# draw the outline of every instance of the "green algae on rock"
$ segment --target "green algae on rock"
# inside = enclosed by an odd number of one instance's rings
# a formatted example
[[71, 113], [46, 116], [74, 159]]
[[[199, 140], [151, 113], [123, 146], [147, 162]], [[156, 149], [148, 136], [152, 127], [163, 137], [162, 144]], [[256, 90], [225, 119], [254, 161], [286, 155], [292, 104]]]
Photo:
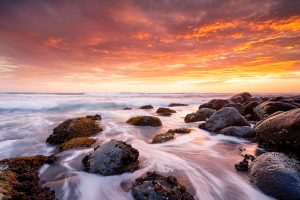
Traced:
[[53, 129], [53, 134], [48, 137], [46, 141], [47, 142], [53, 144], [60, 144], [69, 140], [73, 138], [81, 137], [85, 137], [93, 135], [101, 131], [102, 131], [102, 129], [98, 123], [97, 121], [102, 118], [100, 117], [99, 119], [99, 115], [95, 115], [98, 117], [93, 116], [81, 117], [67, 120], [58, 125], [57, 127]]
[[59, 151], [64, 151], [70, 149], [76, 148], [89, 147], [96, 142], [96, 140], [92, 138], [86, 137], [80, 137], [78, 138], [74, 138], [63, 143], [59, 146]]
[[40, 182], [38, 174], [38, 171], [43, 164], [48, 163], [52, 163], [56, 157], [50, 156], [51, 157], [37, 155], [39, 156], [20, 157], [0, 160], [0, 164], [8, 166], [4, 170], [0, 170], [0, 198], [2, 195], [2, 199], [9, 200], [19, 199], [26, 200], [41, 200], [45, 199], [50, 200], [55, 200], [55, 192], [47, 187], [43, 187], [39, 184]]
[[180, 184], [175, 177], [169, 176], [166, 177], [158, 174], [158, 173], [154, 171], [155, 172], [148, 172], [146, 175], [135, 180], [135, 182], [132, 187], [132, 194], [135, 200], [143, 200], [156, 199], [185, 200], [194, 200], [194, 198], [186, 189], [186, 187]]
[[128, 122], [125, 122], [135, 126], [152, 126], [156, 127], [158, 126], [162, 126], [162, 123], [160, 119], [156, 117], [150, 116], [135, 116], [137, 117], [133, 117], [126, 121]]

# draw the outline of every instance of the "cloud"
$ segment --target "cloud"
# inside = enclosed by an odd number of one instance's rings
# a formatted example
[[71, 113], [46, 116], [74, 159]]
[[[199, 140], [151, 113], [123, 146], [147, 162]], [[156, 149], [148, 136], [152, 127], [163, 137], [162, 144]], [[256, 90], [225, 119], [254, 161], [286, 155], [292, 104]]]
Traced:
[[[10, 84], [19, 83], [45, 83], [43, 87], [47, 91], [47, 83], [56, 81], [62, 84], [80, 81], [87, 85], [91, 83], [97, 83], [140, 82], [141, 87], [155, 82], [163, 84], [167, 84], [178, 81], [192, 86], [194, 81], [198, 79], [197, 83], [217, 83], [241, 77], [253, 78], [260, 77], [267, 73], [273, 75], [277, 73], [276, 78], [293, 78], [298, 78], [300, 54], [300, 2], [291, 0], [260, 1], [256, 0], [231, 1], [203, 0], [164, 0], [160, 1], [152, 0], [139, 0], [117, 1], [92, 0], [85, 2], [78, 0], [69, 0], [63, 1], [55, 0], [33, 1], [9, 0], [11, 1], [0, 1], [0, 56], [8, 59], [11, 67], [2, 69], [2, 73], [10, 74]], [[7, 85], [7, 78], [0, 77], [0, 83]], [[159, 86], [154, 86], [153, 90], [160, 90]]]

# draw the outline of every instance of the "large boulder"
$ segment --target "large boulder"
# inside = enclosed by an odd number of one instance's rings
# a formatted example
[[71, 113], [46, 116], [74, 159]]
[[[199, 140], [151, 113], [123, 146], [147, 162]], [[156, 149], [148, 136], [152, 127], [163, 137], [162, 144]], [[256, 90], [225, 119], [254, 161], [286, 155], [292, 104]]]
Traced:
[[199, 109], [196, 113], [202, 115], [205, 121], [206, 118], [208, 118], [216, 112], [216, 110], [208, 108], [203, 108]]
[[176, 111], [169, 108], [165, 108], [161, 107], [157, 109], [156, 113], [158, 113], [160, 115], [165, 116], [169, 116], [173, 113], [176, 113]]
[[250, 167], [250, 173], [249, 171], [250, 180], [261, 190], [268, 195], [272, 196], [277, 199], [288, 200], [300, 200], [300, 168], [299, 163], [294, 160], [289, 158], [285, 155], [280, 153], [271, 152], [269, 153], [265, 153], [257, 157], [253, 162]]
[[69, 119], [63, 122], [53, 129], [53, 134], [48, 137], [46, 141], [47, 142], [53, 144], [60, 144], [69, 140], [73, 138], [81, 137], [85, 137], [93, 135], [101, 131], [102, 131], [102, 129], [97, 121], [101, 119], [102, 118], [98, 115], [94, 115], [96, 116], [90, 116], [82, 117], [71, 119]]
[[191, 113], [187, 115], [186, 116], [184, 120], [187, 123], [200, 121], [204, 121], [208, 118], [213, 114], [217, 111], [216, 110], [208, 108], [203, 108], [199, 109], [196, 113]]
[[203, 117], [205, 116], [201, 114], [196, 112], [197, 113], [191, 113], [186, 115], [184, 119], [185, 123], [188, 123], [200, 121], [203, 121], [207, 118]]
[[230, 107], [232, 107], [237, 109], [239, 112], [239, 113], [243, 115], [245, 110], [244, 106], [242, 104], [238, 103], [229, 103], [225, 105], [221, 108]]
[[254, 108], [254, 110], [253, 110], [255, 114], [259, 119], [263, 119], [274, 113], [278, 111], [288, 111], [297, 108], [296, 106], [288, 103], [283, 102], [279, 102], [268, 101], [261, 103], [261, 104]]
[[82, 162], [86, 171], [93, 173], [101, 174], [105, 176], [120, 174], [127, 172], [132, 172], [138, 169], [139, 165], [138, 157], [140, 153], [130, 145], [126, 143], [121, 141], [112, 140], [108, 142], [101, 145], [97, 148], [91, 154], [84, 157]]
[[41, 200], [39, 199], [55, 200], [55, 192], [47, 187], [43, 187], [40, 182], [39, 175], [39, 169], [45, 164], [50, 164], [54, 162], [56, 158], [53, 156], [43, 156], [37, 155], [39, 156], [20, 157], [1, 160], [0, 161], [0, 199], [7, 200]]
[[128, 123], [135, 126], [152, 126], [156, 127], [158, 126], [162, 126], [162, 123], [160, 119], [156, 117], [150, 116], [135, 116], [137, 117], [133, 117], [127, 120], [127, 124]]
[[241, 137], [242, 138], [250, 138], [255, 136], [254, 132], [254, 128], [247, 126], [231, 126], [227, 127], [221, 130], [220, 133], [225, 135]]
[[259, 102], [255, 101], [251, 101], [247, 103], [244, 108], [244, 114], [248, 114], [252, 115], [253, 113], [253, 109], [260, 104]]
[[246, 92], [241, 93], [237, 94], [230, 98], [230, 100], [234, 102], [235, 103], [242, 103], [246, 101], [250, 98], [252, 97], [250, 93]]
[[135, 180], [135, 182], [132, 187], [132, 194], [135, 200], [168, 200], [166, 199], [175, 200], [193, 200], [194, 198], [186, 189], [185, 187], [178, 182], [176, 178], [171, 176], [165, 177], [155, 172], [149, 172], [144, 176]]
[[300, 154], [300, 108], [298, 108], [293, 110], [281, 113], [268, 118], [259, 123], [255, 128], [255, 132], [259, 143], [264, 145], [272, 149], [282, 151], [291, 151]]
[[211, 100], [207, 103], [205, 103], [199, 106], [199, 109], [204, 108], [210, 108], [215, 110], [219, 110], [220, 109], [225, 105], [229, 103], [230, 103], [230, 101], [225, 99], [215, 99]]
[[205, 125], [206, 129], [210, 130], [211, 131], [215, 131], [220, 130], [229, 126], [249, 126], [249, 124], [246, 120], [235, 108], [231, 107], [226, 107], [228, 108], [223, 108], [215, 113], [207, 119]]

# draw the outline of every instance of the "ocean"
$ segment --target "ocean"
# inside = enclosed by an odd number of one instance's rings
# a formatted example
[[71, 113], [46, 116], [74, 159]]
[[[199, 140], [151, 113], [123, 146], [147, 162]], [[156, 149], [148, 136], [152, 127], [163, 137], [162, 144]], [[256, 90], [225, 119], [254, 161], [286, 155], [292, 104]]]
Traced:
[[[213, 98], [227, 98], [233, 95], [212, 93], [207, 94], [185, 93], [113, 93], [107, 94], [95, 93], [51, 94], [21, 93], [0, 93], [0, 159], [19, 156], [38, 155], [50, 155], [54, 152], [56, 147], [46, 144], [46, 139], [52, 132], [53, 128], [66, 119], [89, 115], [100, 114], [102, 117], [101, 124], [103, 131], [93, 137], [97, 140], [96, 146], [113, 139], [125, 141], [130, 144], [139, 151], [140, 169], [132, 173], [110, 176], [103, 176], [84, 172], [81, 163], [82, 158], [93, 150], [94, 146], [90, 148], [70, 150], [59, 153], [59, 161], [53, 165], [44, 165], [40, 170], [39, 174], [42, 180], [42, 184], [55, 190], [57, 198], [61, 200], [124, 200], [133, 199], [130, 192], [130, 185], [137, 178], [149, 171], [157, 171], [162, 174], [175, 176], [197, 199], [213, 200], [235, 200], [271, 199], [254, 187], [249, 181], [247, 174], [238, 172], [234, 169], [234, 164], [242, 160], [241, 149], [246, 149], [243, 153], [254, 154], [264, 150], [258, 148], [256, 144], [244, 139], [228, 136], [214, 134], [197, 128], [199, 122], [185, 124], [184, 118], [188, 113], [195, 112], [200, 104], [204, 103]], [[164, 107], [171, 103], [184, 103], [190, 106], [172, 107], [178, 112], [169, 117], [159, 117], [163, 123], [163, 127], [135, 127], [125, 123], [128, 118], [139, 115], [148, 115], [157, 116], [155, 112], [158, 107]], [[182, 135], [176, 135], [175, 139], [161, 144], [150, 144], [154, 135], [172, 128], [189, 128], [193, 129], [190, 134]], [[147, 110], [138, 109], [137, 107], [151, 103], [155, 109]], [[131, 107], [133, 110], [123, 110], [124, 107]]]

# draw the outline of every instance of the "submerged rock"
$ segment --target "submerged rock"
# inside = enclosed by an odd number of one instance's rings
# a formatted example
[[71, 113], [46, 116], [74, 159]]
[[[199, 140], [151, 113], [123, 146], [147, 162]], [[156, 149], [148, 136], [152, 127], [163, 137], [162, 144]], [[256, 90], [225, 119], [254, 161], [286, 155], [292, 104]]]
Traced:
[[135, 126], [154, 126], [154, 127], [158, 126], [162, 126], [162, 123], [160, 119], [156, 117], [150, 116], [135, 116], [137, 117], [133, 117], [128, 120], [127, 119], [127, 123], [128, 123]]
[[296, 200], [300, 199], [300, 167], [298, 162], [294, 160], [289, 158], [285, 155], [280, 153], [270, 152], [272, 153], [265, 153], [257, 157], [253, 162], [250, 167], [250, 174], [249, 172], [250, 179], [258, 188], [268, 195], [272, 196], [277, 199], [288, 200]]
[[76, 148], [89, 147], [96, 142], [96, 140], [92, 138], [84, 137], [80, 137], [78, 138], [74, 138], [65, 142], [59, 146], [59, 150], [62, 151], [64, 151], [70, 149]]
[[237, 164], [235, 164], [235, 167], [237, 171], [248, 171], [249, 167], [249, 162], [254, 162], [252, 161], [256, 158], [252, 155], [246, 154], [243, 156], [245, 158], [240, 162]]
[[166, 132], [169, 133], [173, 133], [186, 134], [191, 132], [193, 130], [186, 128], [178, 128], [176, 129], [170, 129]]
[[135, 180], [135, 182], [132, 187], [132, 194], [135, 200], [168, 200], [166, 199], [173, 200], [194, 200], [194, 197], [189, 193], [188, 192], [185, 187], [178, 182], [176, 178], [171, 176], [165, 177], [161, 175], [157, 174], [157, 172], [149, 172], [146, 174], [147, 175], [142, 177]]
[[250, 126], [248, 122], [246, 120], [235, 108], [231, 107], [226, 107], [228, 108], [223, 108], [215, 113], [210, 117], [206, 120], [206, 124], [205, 125], [206, 129], [213, 131], [220, 130], [229, 126]]
[[124, 107], [123, 110], [131, 110], [133, 108], [128, 107]]
[[153, 106], [149, 104], [150, 105], [145, 105], [138, 108], [142, 109], [153, 109], [154, 107]]
[[140, 153], [130, 145], [126, 143], [121, 141], [112, 140], [105, 143], [96, 148], [94, 152], [87, 156], [83, 158], [82, 162], [86, 171], [93, 173], [101, 174], [105, 176], [120, 174], [127, 172], [132, 172], [138, 169], [139, 165], [138, 157]]
[[243, 115], [245, 111], [245, 109], [243, 105], [239, 103], [231, 103], [224, 105], [222, 108], [228, 107], [232, 107], [237, 109], [239, 112], [239, 113]]
[[258, 142], [274, 150], [294, 152], [300, 156], [300, 108], [298, 108], [293, 110], [281, 113], [268, 118], [259, 123], [257, 127], [255, 127], [255, 132], [257, 136]]
[[277, 102], [267, 101], [262, 103], [253, 109], [253, 110], [255, 114], [259, 119], [263, 119], [274, 113], [278, 111], [288, 111], [297, 108], [296, 106], [288, 103], [282, 102]]
[[191, 129], [183, 128], [180, 128], [176, 129], [169, 129], [167, 132], [158, 134], [153, 138], [152, 142], [153, 144], [158, 143], [163, 143], [168, 141], [174, 139], [174, 135], [175, 133], [180, 134], [187, 134], [191, 132]]
[[219, 110], [220, 109], [225, 105], [229, 103], [230, 103], [230, 101], [225, 99], [215, 99], [211, 100], [207, 103], [205, 103], [199, 106], [199, 109], [204, 108], [210, 108], [215, 110]]
[[188, 106], [188, 104], [178, 103], [171, 103], [167, 106], [170, 107], [184, 106]]
[[94, 115], [96, 116], [78, 117], [80, 118], [69, 119], [63, 122], [53, 129], [53, 134], [48, 137], [46, 141], [47, 142], [53, 144], [60, 144], [73, 138], [81, 137], [85, 137], [93, 135], [101, 131], [102, 131], [102, 129], [98, 123], [97, 120], [101, 119], [102, 118], [98, 116], [100, 115]]
[[225, 135], [241, 137], [242, 138], [250, 138], [255, 136], [254, 132], [254, 128], [247, 126], [231, 126], [227, 127], [221, 130], [220, 133]]
[[165, 108], [161, 107], [157, 109], [156, 113], [158, 113], [160, 115], [165, 116], [169, 116], [173, 113], [176, 113], [176, 111], [169, 108]]
[[165, 132], [167, 133], [162, 133], [155, 135], [152, 141], [153, 144], [159, 143], [163, 143], [168, 141], [174, 139], [174, 133], [170, 132]]
[[49, 159], [49, 157], [43, 156], [31, 156], [27, 157], [21, 157], [6, 159], [0, 161], [0, 165], [4, 165], [8, 166], [3, 170], [0, 170], [0, 198], [4, 200], [42, 200], [40, 199], [55, 200], [55, 192], [47, 187], [42, 187], [39, 180], [38, 171], [43, 164], [52, 162], [53, 158]]

